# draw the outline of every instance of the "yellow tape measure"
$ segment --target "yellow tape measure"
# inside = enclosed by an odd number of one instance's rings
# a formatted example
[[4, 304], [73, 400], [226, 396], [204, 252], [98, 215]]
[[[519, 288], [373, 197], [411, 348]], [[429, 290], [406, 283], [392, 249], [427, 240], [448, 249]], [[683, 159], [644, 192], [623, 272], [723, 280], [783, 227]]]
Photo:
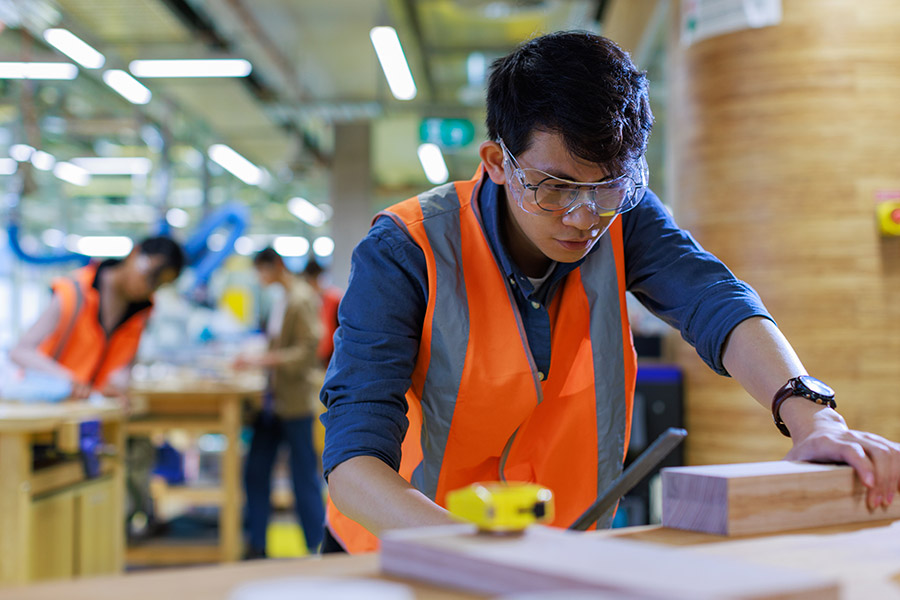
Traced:
[[533, 523], [543, 523], [552, 521], [554, 517], [553, 493], [548, 489], [538, 484], [489, 482], [490, 483], [476, 483], [464, 488], [449, 492], [446, 497], [447, 509], [455, 516], [475, 524], [483, 531], [498, 532], [520, 532]]

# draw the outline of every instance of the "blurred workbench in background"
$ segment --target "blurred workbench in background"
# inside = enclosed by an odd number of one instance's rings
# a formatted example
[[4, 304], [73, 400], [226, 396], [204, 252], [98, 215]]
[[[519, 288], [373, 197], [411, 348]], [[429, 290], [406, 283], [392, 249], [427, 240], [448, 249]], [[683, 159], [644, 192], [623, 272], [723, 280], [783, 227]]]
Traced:
[[165, 495], [189, 503], [219, 507], [217, 544], [151, 540], [130, 546], [127, 551], [128, 565], [159, 565], [233, 561], [239, 559], [242, 551], [241, 528], [242, 489], [241, 476], [240, 435], [242, 424], [242, 408], [245, 401], [259, 405], [265, 388], [265, 378], [258, 374], [204, 374], [181, 370], [159, 379], [133, 382], [130, 391], [132, 413], [127, 425], [128, 435], [153, 435], [175, 430], [186, 431], [192, 435], [215, 433], [224, 436], [220, 482], [216, 485], [165, 487]]
[[[125, 536], [124, 525], [124, 411], [115, 403], [109, 400], [50, 403], [16, 403], [10, 398], [0, 399], [0, 586], [44, 579], [72, 577], [120, 572], [123, 568]], [[97, 475], [88, 479], [80, 452], [81, 423], [99, 420], [103, 442]], [[53, 447], [53, 458], [41, 456], [36, 448]]]

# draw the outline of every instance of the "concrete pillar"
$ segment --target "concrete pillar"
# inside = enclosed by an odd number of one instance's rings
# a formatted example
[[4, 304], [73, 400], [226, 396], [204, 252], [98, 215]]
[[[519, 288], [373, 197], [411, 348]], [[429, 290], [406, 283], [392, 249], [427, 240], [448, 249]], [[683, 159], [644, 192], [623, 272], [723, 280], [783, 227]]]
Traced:
[[333, 210], [332, 233], [335, 243], [331, 273], [333, 284], [345, 290], [349, 276], [352, 250], [368, 231], [373, 214], [372, 201], [373, 196], [371, 166], [371, 129], [368, 122], [335, 125], [335, 150], [331, 173], [331, 203]]
[[[810, 372], [836, 387], [838, 407], [852, 426], [900, 440], [900, 239], [881, 238], [876, 222], [876, 202], [900, 190], [900, 5], [896, 0], [870, 0], [863, 6], [854, 0], [783, 0], [783, 21], [776, 26], [734, 32], [684, 46], [678, 40], [679, 10], [673, 10], [670, 101], [672, 184], [675, 216], [704, 246], [724, 260], [738, 276], [756, 288]], [[688, 461], [695, 463], [730, 462], [777, 459], [789, 449], [791, 443], [775, 431], [771, 418], [732, 380], [714, 375], [686, 346], [677, 353], [686, 370]]]

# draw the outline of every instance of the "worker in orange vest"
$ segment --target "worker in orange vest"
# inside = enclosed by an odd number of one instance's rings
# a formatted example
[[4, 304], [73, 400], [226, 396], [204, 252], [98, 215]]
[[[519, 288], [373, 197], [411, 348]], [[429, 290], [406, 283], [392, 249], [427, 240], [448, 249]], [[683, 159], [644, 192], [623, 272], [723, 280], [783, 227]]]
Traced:
[[[714, 371], [734, 377], [774, 418], [780, 430], [794, 439], [790, 459], [848, 462], [868, 487], [869, 506], [890, 504], [900, 481], [900, 444], [850, 429], [836, 410], [832, 389], [809, 375], [756, 293], [679, 228], [649, 186], [644, 154], [652, 125], [647, 78], [612, 41], [588, 32], [562, 32], [534, 38], [493, 64], [487, 91], [487, 140], [480, 145], [481, 166], [472, 180], [445, 184], [377, 214], [369, 233], [355, 249], [348, 288], [342, 300], [334, 353], [320, 397], [327, 408], [323, 463], [330, 494], [324, 550], [375, 550], [378, 535], [387, 530], [454, 522], [443, 506], [448, 491], [478, 481], [508, 480], [540, 483], [555, 491], [557, 526], [568, 526], [621, 471], [628, 444], [636, 366], [624, 296], [626, 290], [680, 332]], [[599, 519], [599, 526], [610, 526], [611, 509]]]
[[137, 244], [128, 256], [121, 260], [111, 259], [88, 265], [54, 281], [52, 285], [53, 295], [49, 305], [10, 352], [10, 359], [21, 367], [55, 375], [71, 382], [71, 398], [79, 399], [87, 398], [94, 389], [111, 396], [122, 396], [127, 388], [128, 370], [136, 354], [141, 336], [152, 308], [152, 294], [161, 286], [174, 281], [180, 273], [185, 261], [183, 251], [177, 243], [168, 237], [152, 237]]

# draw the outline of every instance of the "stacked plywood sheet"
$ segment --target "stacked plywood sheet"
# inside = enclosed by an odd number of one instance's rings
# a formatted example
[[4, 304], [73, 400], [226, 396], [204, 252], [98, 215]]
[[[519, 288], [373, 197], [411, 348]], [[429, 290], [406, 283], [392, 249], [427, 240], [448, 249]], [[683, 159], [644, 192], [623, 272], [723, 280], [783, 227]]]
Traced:
[[683, 550], [618, 539], [601, 538], [577, 532], [533, 526], [520, 536], [506, 537], [480, 533], [469, 525], [410, 530], [390, 533], [382, 539], [381, 566], [383, 573], [486, 594], [508, 594], [528, 592], [593, 591], [605, 598], [642, 599], [706, 599], [710, 598], [773, 599], [817, 599], [838, 598], [838, 585], [832, 580], [809, 573], [699, 555]]

